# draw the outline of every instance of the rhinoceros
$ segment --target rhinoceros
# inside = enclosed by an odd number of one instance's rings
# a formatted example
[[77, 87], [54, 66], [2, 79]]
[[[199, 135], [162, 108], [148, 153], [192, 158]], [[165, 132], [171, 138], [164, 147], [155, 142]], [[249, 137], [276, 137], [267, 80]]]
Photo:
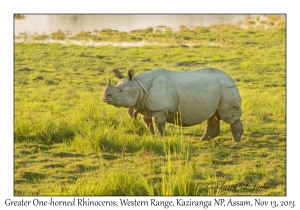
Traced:
[[239, 142], [244, 131], [242, 123], [240, 119], [242, 113], [241, 106], [241, 98], [237, 87], [233, 79], [224, 72], [218, 69], [210, 68], [183, 72], [177, 72], [164, 69], [158, 69], [154, 70], [134, 76], [134, 70], [128, 70], [128, 77], [124, 77], [117, 69], [113, 70], [115, 75], [119, 80], [117, 86], [110, 85], [110, 79], [102, 95], [102, 100], [107, 103], [116, 107], [123, 107], [128, 108], [128, 112], [131, 117], [135, 118], [139, 112], [144, 123], [152, 135], [163, 136], [166, 122], [186, 127], [195, 125], [205, 121], [205, 132], [200, 140], [206, 140], [217, 137], [220, 132], [220, 119], [231, 125], [230, 126], [234, 142]]

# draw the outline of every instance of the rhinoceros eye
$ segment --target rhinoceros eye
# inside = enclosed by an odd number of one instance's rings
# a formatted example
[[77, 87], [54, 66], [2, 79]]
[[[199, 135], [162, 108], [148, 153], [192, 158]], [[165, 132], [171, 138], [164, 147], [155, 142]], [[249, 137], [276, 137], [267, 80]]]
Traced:
[[119, 92], [122, 92], [124, 90], [120, 89]]

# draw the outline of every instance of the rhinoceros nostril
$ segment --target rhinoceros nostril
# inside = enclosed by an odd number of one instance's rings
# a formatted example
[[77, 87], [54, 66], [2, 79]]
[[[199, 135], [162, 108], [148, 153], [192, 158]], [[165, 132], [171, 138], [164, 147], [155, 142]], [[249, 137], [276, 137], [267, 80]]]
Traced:
[[106, 97], [107, 98], [111, 97], [111, 94], [107, 94]]

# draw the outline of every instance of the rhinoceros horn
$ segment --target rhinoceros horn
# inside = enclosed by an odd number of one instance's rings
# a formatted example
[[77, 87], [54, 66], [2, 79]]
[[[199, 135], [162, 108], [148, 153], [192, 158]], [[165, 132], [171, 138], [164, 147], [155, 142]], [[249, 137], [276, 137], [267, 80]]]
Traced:
[[108, 79], [107, 87], [108, 86], [112, 85], [110, 83], [110, 79]]
[[110, 83], [110, 79], [109, 78], [107, 85], [104, 90], [103, 94], [102, 95], [102, 100], [105, 101], [106, 101], [107, 95], [108, 90], [112, 88], [113, 87]]

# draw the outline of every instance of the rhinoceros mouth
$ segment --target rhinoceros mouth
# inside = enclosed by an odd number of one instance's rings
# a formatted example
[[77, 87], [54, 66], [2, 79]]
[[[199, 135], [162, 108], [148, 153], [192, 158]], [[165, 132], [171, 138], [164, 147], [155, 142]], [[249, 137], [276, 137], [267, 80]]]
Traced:
[[111, 94], [107, 94], [107, 95], [102, 97], [102, 101], [105, 102], [114, 101], [114, 99]]
[[105, 102], [109, 102], [111, 100], [107, 99], [103, 99], [102, 97], [102, 101]]
[[102, 101], [110, 105], [112, 105], [116, 107], [122, 107], [117, 101], [116, 99], [112, 98], [105, 98], [107, 99], [102, 99]]
[[110, 97], [108, 98], [102, 98], [102, 101], [108, 103], [109, 104], [113, 104], [114, 103], [114, 99]]

